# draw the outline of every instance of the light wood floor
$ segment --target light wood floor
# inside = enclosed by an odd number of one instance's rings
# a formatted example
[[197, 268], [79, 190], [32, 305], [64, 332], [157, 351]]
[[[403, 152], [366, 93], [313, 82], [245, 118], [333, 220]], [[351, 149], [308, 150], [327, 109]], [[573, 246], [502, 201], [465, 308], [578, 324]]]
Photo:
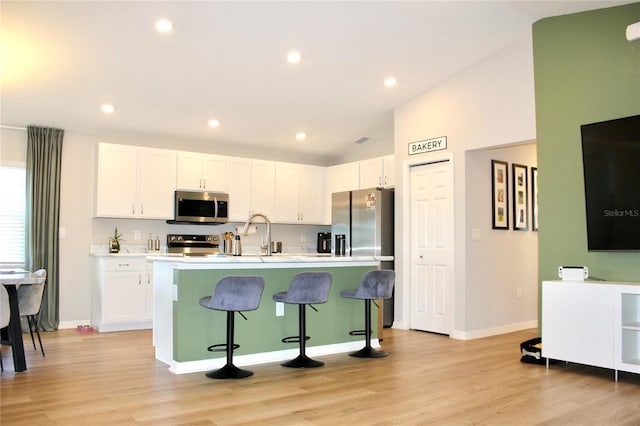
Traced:
[[25, 424], [105, 425], [138, 424], [160, 425], [241, 424], [312, 425], [379, 424], [408, 425], [416, 424], [533, 425], [538, 424], [561, 425], [640, 425], [640, 375], [620, 373], [620, 382], [614, 382], [614, 371], [565, 363], [553, 365], [548, 371], [542, 366], [519, 363], [519, 343], [536, 335], [534, 330], [469, 341], [456, 341], [444, 336], [413, 331], [385, 330], [384, 348], [391, 354], [383, 359], [355, 359], [344, 354], [320, 357], [327, 365], [317, 369], [303, 370], [287, 369], [277, 364], [253, 365], [254, 377], [235, 381], [208, 380], [203, 373], [175, 375], [167, 371], [167, 366], [155, 360], [150, 331], [81, 334], [72, 329], [43, 334], [46, 358], [26, 344], [29, 371], [15, 375], [9, 348], [1, 348], [5, 369], [1, 376], [1, 404], [0, 423], [4, 425]]

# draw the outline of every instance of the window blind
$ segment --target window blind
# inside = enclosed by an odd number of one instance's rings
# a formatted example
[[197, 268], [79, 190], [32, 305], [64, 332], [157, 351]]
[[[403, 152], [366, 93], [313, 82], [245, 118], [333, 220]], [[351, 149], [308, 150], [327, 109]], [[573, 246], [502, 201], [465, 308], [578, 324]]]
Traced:
[[0, 241], [0, 264], [12, 264], [23, 265], [25, 261], [26, 215], [26, 183], [25, 166], [4, 165], [0, 165], [0, 202], [2, 206], [0, 209]]

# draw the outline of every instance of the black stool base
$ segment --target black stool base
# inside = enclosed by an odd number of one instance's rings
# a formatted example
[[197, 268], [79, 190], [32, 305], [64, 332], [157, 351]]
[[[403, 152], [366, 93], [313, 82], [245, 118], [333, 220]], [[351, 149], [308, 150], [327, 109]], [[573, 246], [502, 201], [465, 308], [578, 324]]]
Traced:
[[388, 356], [387, 352], [377, 350], [370, 347], [365, 347], [360, 350], [348, 354], [353, 357], [366, 358], [380, 358]]
[[314, 368], [323, 366], [324, 362], [319, 361], [311, 359], [305, 355], [300, 355], [292, 360], [280, 364], [285, 367], [294, 368]]
[[219, 379], [239, 379], [248, 377], [253, 375], [253, 371], [241, 369], [232, 364], [226, 364], [225, 366], [217, 370], [213, 370], [206, 373], [205, 375], [210, 378]]

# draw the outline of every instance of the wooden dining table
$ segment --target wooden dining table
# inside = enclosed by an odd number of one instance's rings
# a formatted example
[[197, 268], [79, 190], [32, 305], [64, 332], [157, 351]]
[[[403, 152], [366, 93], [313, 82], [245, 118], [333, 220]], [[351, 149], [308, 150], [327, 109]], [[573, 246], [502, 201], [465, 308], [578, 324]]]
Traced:
[[41, 277], [31, 272], [22, 270], [0, 270], [0, 282], [6, 289], [9, 297], [10, 311], [10, 321], [7, 328], [9, 340], [12, 348], [14, 367], [15, 372], [22, 372], [27, 370], [22, 334], [18, 298], [18, 287], [22, 285], [29, 285], [38, 283]]

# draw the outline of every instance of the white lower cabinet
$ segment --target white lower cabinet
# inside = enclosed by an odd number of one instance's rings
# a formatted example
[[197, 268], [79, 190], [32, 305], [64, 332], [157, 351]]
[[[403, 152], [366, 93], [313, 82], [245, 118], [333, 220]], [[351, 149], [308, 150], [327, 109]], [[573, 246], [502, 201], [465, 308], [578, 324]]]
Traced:
[[93, 256], [92, 271], [92, 325], [99, 331], [119, 331], [124, 330], [147, 329], [152, 327], [152, 309], [153, 285], [151, 265], [147, 263], [144, 256], [136, 256], [119, 255], [115, 256]]
[[622, 371], [640, 373], [640, 286], [632, 283], [606, 282], [544, 281], [542, 289], [542, 355], [547, 358], [613, 369]]

